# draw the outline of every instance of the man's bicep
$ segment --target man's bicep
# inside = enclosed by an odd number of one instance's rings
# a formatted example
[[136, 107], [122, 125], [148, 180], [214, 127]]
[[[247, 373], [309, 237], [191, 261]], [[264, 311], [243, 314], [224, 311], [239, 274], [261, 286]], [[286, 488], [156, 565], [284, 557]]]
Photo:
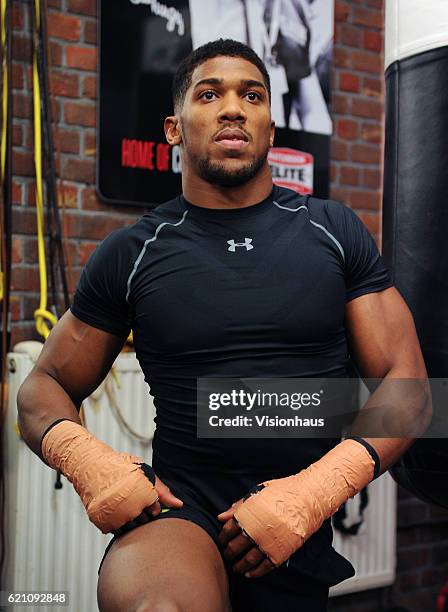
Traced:
[[370, 293], [349, 301], [346, 306], [346, 323], [351, 353], [363, 377], [370, 378], [382, 378], [393, 368], [395, 377], [426, 377], [426, 372], [413, 319], [408, 307], [399, 293], [395, 288], [391, 287], [383, 291]]
[[67, 311], [52, 331], [44, 346], [35, 368], [36, 373], [49, 375], [60, 384], [76, 405], [96, 389], [107, 374], [120, 351], [126, 339], [125, 335], [119, 336], [103, 331], [85, 323]]

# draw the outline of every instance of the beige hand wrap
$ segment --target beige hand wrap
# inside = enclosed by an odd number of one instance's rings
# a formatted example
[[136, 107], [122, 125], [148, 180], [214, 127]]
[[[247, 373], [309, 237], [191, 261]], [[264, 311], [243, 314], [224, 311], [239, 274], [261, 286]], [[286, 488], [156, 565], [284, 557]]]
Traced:
[[74, 486], [86, 509], [90, 520], [104, 533], [111, 532], [139, 516], [143, 510], [158, 500], [158, 492], [139, 466], [145, 462], [141, 458], [124, 453], [116, 452], [110, 447], [97, 439], [82, 426], [71, 421], [65, 420], [52, 427], [44, 437], [42, 443], [42, 455], [49, 466], [62, 472]]
[[262, 483], [265, 488], [249, 497], [235, 512], [234, 517], [243, 530], [276, 566], [281, 565], [330, 517], [336, 512], [340, 505], [367, 485], [373, 479], [375, 462], [368, 451], [356, 441], [348, 439], [343, 441], [312, 465], [295, 475]]

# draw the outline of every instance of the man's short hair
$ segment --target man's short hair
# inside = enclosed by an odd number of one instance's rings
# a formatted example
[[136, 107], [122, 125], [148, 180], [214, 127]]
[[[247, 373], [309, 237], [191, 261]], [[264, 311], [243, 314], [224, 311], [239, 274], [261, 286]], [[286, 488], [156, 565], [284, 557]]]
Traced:
[[192, 75], [196, 67], [208, 60], [219, 56], [236, 57], [242, 58], [248, 61], [257, 67], [261, 73], [269, 95], [269, 102], [271, 98], [270, 80], [268, 72], [263, 62], [253, 49], [243, 43], [229, 39], [219, 39], [205, 44], [197, 48], [184, 59], [179, 66], [173, 78], [172, 88], [173, 102], [175, 111], [181, 106], [185, 97], [187, 91], [191, 84]]

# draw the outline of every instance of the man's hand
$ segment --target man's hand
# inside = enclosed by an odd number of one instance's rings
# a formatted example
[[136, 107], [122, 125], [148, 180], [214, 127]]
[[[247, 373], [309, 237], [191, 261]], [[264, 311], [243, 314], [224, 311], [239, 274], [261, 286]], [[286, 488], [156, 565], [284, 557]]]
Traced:
[[159, 515], [161, 511], [161, 504], [170, 508], [177, 509], [183, 507], [183, 501], [178, 498], [171, 492], [170, 488], [166, 485], [156, 475], [156, 481], [154, 485], [157, 491], [159, 499], [147, 509], [153, 518]]
[[234, 571], [245, 574], [246, 577], [251, 577], [258, 578], [272, 571], [275, 567], [253, 541], [245, 535], [233, 517], [234, 513], [243, 502], [243, 499], [234, 502], [230, 508], [218, 515], [218, 519], [224, 523], [221, 532], [219, 536], [219, 540], [223, 548], [223, 555], [226, 560], [231, 561], [236, 561], [233, 566]]

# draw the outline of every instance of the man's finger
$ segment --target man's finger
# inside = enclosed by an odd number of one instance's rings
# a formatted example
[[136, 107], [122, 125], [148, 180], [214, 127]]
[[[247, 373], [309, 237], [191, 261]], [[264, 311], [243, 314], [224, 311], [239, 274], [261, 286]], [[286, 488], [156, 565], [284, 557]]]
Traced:
[[223, 556], [226, 560], [230, 561], [238, 559], [240, 557], [253, 546], [251, 542], [241, 533], [228, 542], [223, 552]]
[[246, 553], [243, 558], [236, 562], [233, 566], [233, 570], [240, 573], [244, 573], [248, 571], [256, 568], [266, 557], [258, 548], [254, 547], [252, 543], [250, 543], [250, 548]]
[[241, 533], [241, 529], [233, 518], [226, 522], [223, 526], [219, 535], [219, 541], [224, 548], [228, 543], [228, 542]]
[[222, 521], [226, 521], [233, 517], [234, 512], [236, 511], [243, 501], [242, 499], [241, 499], [236, 502], [235, 502], [225, 511], [217, 515], [218, 520]]
[[257, 567], [245, 573], [245, 576], [251, 578], [258, 578], [272, 571], [275, 567], [269, 559], [264, 559]]

